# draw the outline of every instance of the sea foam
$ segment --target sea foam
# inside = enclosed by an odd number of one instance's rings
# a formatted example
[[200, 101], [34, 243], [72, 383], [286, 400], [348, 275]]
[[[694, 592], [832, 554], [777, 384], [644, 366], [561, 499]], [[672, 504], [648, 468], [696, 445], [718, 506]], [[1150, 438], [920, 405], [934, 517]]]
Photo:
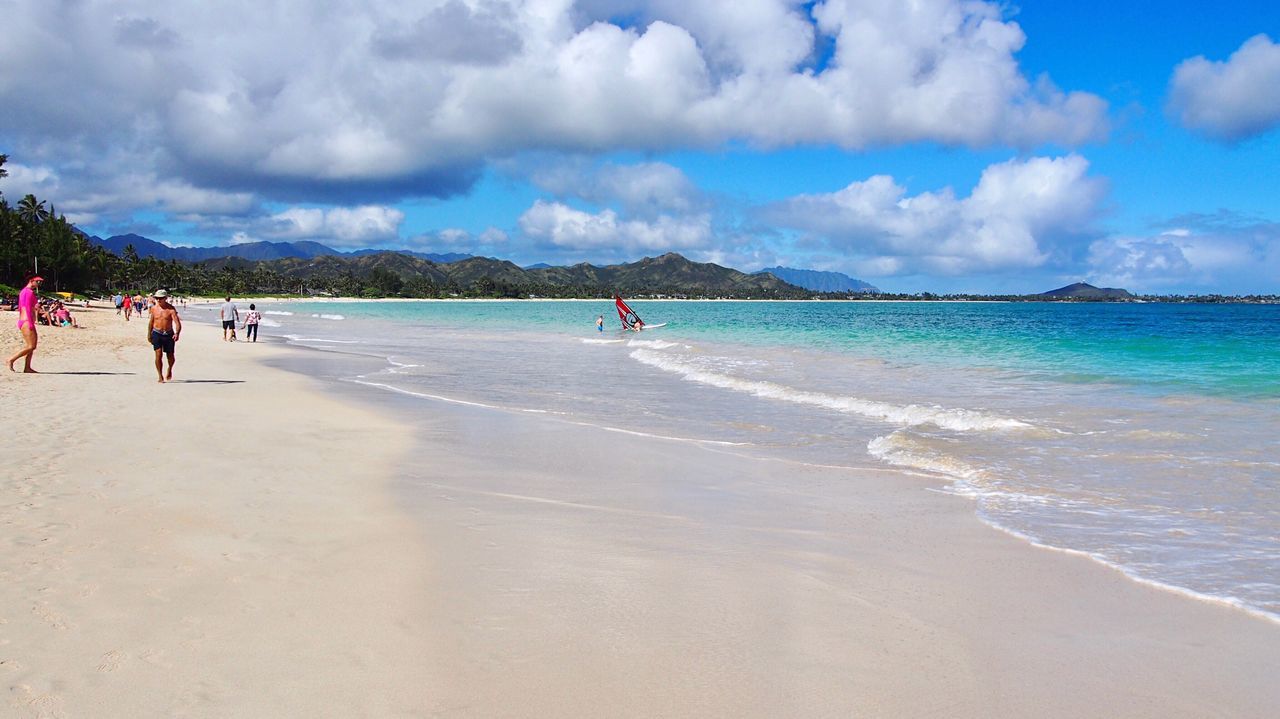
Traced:
[[956, 431], [1022, 430], [1033, 426], [1015, 419], [996, 416], [977, 411], [915, 405], [899, 405], [854, 397], [835, 395], [798, 389], [767, 381], [743, 379], [698, 368], [671, 356], [646, 349], [636, 349], [629, 356], [644, 364], [682, 376], [686, 380], [721, 388], [748, 393], [759, 397], [819, 407], [898, 425], [915, 426], [927, 424]]

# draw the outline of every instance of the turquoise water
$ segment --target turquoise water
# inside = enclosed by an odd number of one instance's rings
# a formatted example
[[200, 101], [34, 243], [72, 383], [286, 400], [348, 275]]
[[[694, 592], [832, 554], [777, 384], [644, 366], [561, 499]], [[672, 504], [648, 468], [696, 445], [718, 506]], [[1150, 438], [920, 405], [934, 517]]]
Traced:
[[[898, 469], [972, 502], [983, 521], [1043, 546], [1081, 552], [1134, 578], [1280, 620], [1280, 306], [1242, 305], [823, 302], [631, 302], [646, 322], [667, 326], [638, 333], [622, 332], [610, 301], [368, 302], [266, 303], [263, 335], [330, 352], [338, 378], [423, 399], [424, 412], [436, 402], [456, 402], [614, 430], [624, 445], [627, 433], [702, 444], [724, 452], [832, 467]], [[363, 371], [341, 369], [349, 355], [361, 355]], [[598, 314], [605, 314], [607, 331], [594, 330]]]
[[[649, 323], [667, 322], [660, 336], [667, 339], [689, 336], [752, 345], [811, 348], [859, 357], [951, 366], [982, 366], [1049, 380], [1080, 383], [1121, 383], [1150, 391], [1264, 398], [1280, 398], [1280, 305], [1112, 304], [1088, 303], [756, 302], [692, 302], [636, 301], [631, 304]], [[501, 329], [533, 328], [571, 333], [592, 326], [596, 315], [604, 313], [607, 331], [619, 327], [612, 302], [493, 301], [477, 302], [370, 303], [343, 306], [344, 315], [397, 321]], [[332, 303], [300, 305], [298, 311], [332, 312]]]

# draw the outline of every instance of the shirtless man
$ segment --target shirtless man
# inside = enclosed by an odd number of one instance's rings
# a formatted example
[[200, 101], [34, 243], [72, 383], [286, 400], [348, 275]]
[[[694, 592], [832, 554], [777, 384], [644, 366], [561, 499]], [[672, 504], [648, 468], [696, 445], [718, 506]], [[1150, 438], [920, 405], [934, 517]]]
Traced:
[[[168, 292], [161, 288], [154, 295], [157, 301], [149, 310], [148, 339], [155, 351], [155, 366], [160, 383], [173, 380], [172, 371], [175, 358], [175, 343], [178, 341], [182, 326], [177, 310], [168, 302]], [[168, 374], [162, 372], [162, 354], [168, 357]]]
[[17, 306], [18, 316], [17, 327], [24, 341], [24, 347], [8, 360], [9, 369], [15, 372], [14, 365], [17, 360], [25, 357], [23, 373], [37, 373], [31, 366], [32, 357], [38, 343], [38, 337], [36, 328], [37, 320], [37, 292], [43, 279], [39, 276], [32, 276], [20, 293]]

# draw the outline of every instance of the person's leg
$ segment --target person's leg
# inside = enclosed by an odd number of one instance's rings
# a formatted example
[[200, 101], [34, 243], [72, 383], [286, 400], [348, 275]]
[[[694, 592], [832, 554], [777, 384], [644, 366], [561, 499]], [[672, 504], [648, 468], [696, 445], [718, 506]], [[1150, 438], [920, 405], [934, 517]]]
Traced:
[[167, 352], [168, 366], [168, 370], [165, 379], [170, 382], [173, 378], [173, 367], [175, 359], [175, 353], [172, 349]]
[[162, 367], [162, 357], [163, 353], [161, 348], [157, 348], [154, 350], [155, 360], [155, 366], [158, 378], [158, 382], [163, 383], [165, 380]]
[[24, 347], [8, 360], [10, 371], [15, 371], [14, 366], [15, 362], [21, 358], [25, 358], [24, 365], [24, 373], [37, 373], [31, 366], [32, 357], [38, 343], [38, 335], [33, 327], [25, 327], [21, 330], [24, 342]]

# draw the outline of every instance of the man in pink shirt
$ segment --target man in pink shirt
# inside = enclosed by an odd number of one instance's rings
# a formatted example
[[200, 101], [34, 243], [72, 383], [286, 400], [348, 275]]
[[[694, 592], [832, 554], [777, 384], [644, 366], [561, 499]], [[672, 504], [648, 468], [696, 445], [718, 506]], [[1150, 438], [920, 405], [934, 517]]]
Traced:
[[13, 366], [17, 360], [25, 357], [23, 373], [37, 373], [31, 366], [33, 354], [37, 347], [38, 339], [36, 324], [37, 291], [43, 278], [36, 276], [31, 276], [28, 280], [26, 285], [19, 294], [17, 310], [18, 314], [17, 327], [24, 340], [24, 347], [9, 359], [8, 363], [10, 371], [16, 371]]

